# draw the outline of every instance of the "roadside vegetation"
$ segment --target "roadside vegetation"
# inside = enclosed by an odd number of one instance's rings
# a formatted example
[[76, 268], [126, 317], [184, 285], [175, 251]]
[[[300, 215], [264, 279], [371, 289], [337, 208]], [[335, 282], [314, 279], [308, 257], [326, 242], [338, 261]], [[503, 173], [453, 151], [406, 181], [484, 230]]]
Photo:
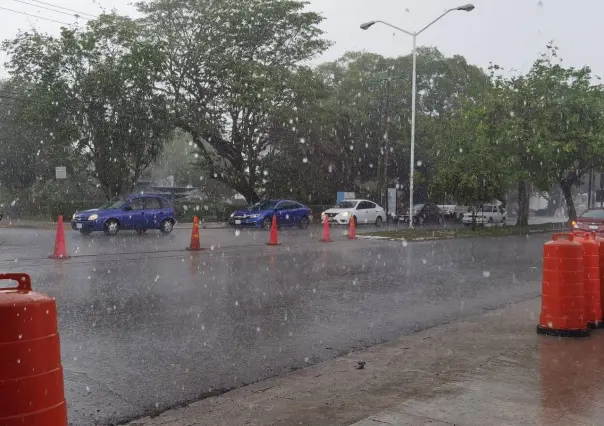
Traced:
[[[137, 3], [138, 19], [107, 12], [81, 26], [64, 27], [58, 36], [31, 29], [21, 32], [0, 46], [7, 56], [8, 78], [0, 84], [0, 208], [5, 209], [18, 198], [24, 215], [37, 204], [40, 215], [70, 215], [75, 205], [114, 197], [136, 190], [139, 181], [170, 177], [175, 184], [200, 189], [213, 202], [222, 201], [227, 193], [243, 195], [249, 204], [261, 198], [292, 198], [309, 205], [333, 205], [337, 191], [345, 190], [384, 204], [387, 187], [397, 186], [403, 201], [409, 199], [409, 174], [412, 56], [386, 57], [368, 52], [348, 52], [338, 60], [314, 66], [305, 65], [332, 46], [320, 27], [324, 17], [308, 9], [305, 1], [234, 1], [153, 0]], [[530, 195], [535, 192], [547, 198], [549, 211], [566, 204], [572, 220], [576, 215], [572, 196], [591, 172], [604, 169], [604, 89], [588, 67], [565, 67], [555, 46], [550, 43], [526, 74], [518, 74], [494, 65], [484, 70], [458, 55], [448, 57], [433, 47], [419, 47], [417, 63], [417, 110], [415, 199], [474, 206], [497, 199], [518, 205], [518, 225], [528, 225]], [[67, 168], [66, 181], [54, 179], [57, 165]]]
[[556, 231], [567, 231], [569, 228], [567, 223], [547, 223], [525, 226], [487, 227], [480, 227], [473, 230], [472, 228], [451, 228], [429, 229], [416, 228], [414, 229], [403, 228], [395, 230], [381, 231], [375, 231], [364, 233], [359, 233], [360, 236], [369, 236], [400, 240], [414, 241], [429, 240], [437, 240], [478, 236], [485, 237], [499, 237], [537, 233], [542, 233]]

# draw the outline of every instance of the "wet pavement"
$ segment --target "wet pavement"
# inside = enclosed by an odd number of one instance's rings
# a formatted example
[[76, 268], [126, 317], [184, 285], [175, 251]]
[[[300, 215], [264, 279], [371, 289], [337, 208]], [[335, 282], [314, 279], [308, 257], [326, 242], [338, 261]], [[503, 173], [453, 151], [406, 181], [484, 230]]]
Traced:
[[498, 238], [476, 238], [410, 244], [367, 240], [345, 241], [340, 230], [334, 233], [334, 244], [319, 244], [320, 227], [308, 231], [290, 230], [280, 233], [280, 247], [266, 247], [266, 231], [202, 230], [203, 253], [184, 252], [190, 235], [185, 229], [166, 236], [152, 233], [142, 236], [126, 233], [112, 239], [103, 236], [85, 237], [69, 232], [67, 244], [71, 260], [59, 261], [46, 259], [54, 244], [54, 232], [3, 228], [0, 234], [0, 270], [31, 273], [35, 289], [57, 298], [70, 425], [103, 425], [134, 418], [275, 375], [475, 313], [535, 297], [539, 294], [541, 251], [547, 235]]

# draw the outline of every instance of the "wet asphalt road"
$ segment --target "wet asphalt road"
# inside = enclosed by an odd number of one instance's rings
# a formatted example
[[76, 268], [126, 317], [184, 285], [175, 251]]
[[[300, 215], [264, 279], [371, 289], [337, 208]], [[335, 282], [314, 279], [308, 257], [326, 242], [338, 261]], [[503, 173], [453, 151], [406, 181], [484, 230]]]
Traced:
[[539, 234], [528, 237], [476, 238], [432, 242], [410, 243], [362, 240], [348, 241], [336, 230], [333, 244], [319, 244], [320, 229], [287, 231], [280, 234], [281, 247], [266, 247], [266, 231], [202, 230], [203, 253], [184, 252], [190, 233], [181, 229], [166, 237], [153, 233], [142, 236], [124, 233], [113, 239], [102, 236], [84, 237], [68, 231], [68, 251], [73, 257], [65, 262], [46, 259], [54, 244], [54, 232], [17, 229], [0, 229], [0, 270], [31, 273], [35, 289], [57, 297], [66, 393], [71, 425], [109, 425], [194, 400], [216, 390], [232, 388], [394, 338], [464, 316], [539, 295], [542, 244], [550, 235]]

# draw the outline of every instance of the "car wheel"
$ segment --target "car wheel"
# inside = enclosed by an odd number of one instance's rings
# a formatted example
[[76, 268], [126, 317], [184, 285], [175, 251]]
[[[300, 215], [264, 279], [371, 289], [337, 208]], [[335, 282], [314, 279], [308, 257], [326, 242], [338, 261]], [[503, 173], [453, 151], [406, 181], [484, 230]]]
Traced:
[[91, 235], [92, 231], [90, 230], [85, 230], [83, 229], [79, 231], [83, 236], [87, 236]]
[[108, 236], [114, 236], [119, 232], [120, 226], [118, 221], [114, 219], [110, 219], [105, 223], [104, 228], [104, 233]]
[[383, 223], [383, 220], [381, 216], [379, 216], [376, 218], [375, 225], [377, 227], [381, 227]]
[[[160, 225], [160, 229], [161, 233], [166, 234], [170, 234], [172, 231], [174, 227], [174, 223], [171, 219], [166, 219], [162, 221]], [[143, 230], [143, 232], [145, 231], [147, 230]]]
[[310, 222], [308, 218], [306, 217], [302, 217], [304, 218], [301, 218], [298, 224], [299, 228], [302, 229], [308, 229]]
[[265, 217], [263, 221], [263, 228], [267, 230], [270, 230], [272, 225], [272, 218], [268, 217]]

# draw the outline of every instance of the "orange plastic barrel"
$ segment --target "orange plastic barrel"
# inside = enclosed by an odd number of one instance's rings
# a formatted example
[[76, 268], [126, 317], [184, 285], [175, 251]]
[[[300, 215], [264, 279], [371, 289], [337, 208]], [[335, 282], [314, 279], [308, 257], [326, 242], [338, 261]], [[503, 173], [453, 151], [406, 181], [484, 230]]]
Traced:
[[[597, 236], [595, 232], [592, 234], [596, 240], [600, 243], [599, 250], [599, 255], [600, 277], [600, 299], [601, 307], [604, 307], [604, 238]], [[603, 321], [604, 319], [604, 311], [603, 313]]]
[[583, 257], [583, 248], [581, 244], [575, 241], [573, 234], [554, 234], [552, 240], [544, 244], [543, 257], [542, 304], [537, 333], [565, 337], [581, 337], [590, 335], [587, 326], [586, 314]]
[[603, 324], [602, 321], [602, 312], [600, 282], [600, 244], [597, 240], [594, 234], [574, 231], [575, 241], [579, 242], [583, 247], [585, 295], [586, 313], [586, 319], [590, 328], [601, 328]]
[[57, 315], [55, 301], [48, 296], [32, 291], [30, 276], [24, 274], [0, 274], [0, 280], [13, 280], [17, 282], [17, 287], [4, 287], [0, 281], [0, 339], [0, 426], [67, 426], [67, 413], [64, 395], [63, 373], [60, 356], [60, 345], [57, 327]]

